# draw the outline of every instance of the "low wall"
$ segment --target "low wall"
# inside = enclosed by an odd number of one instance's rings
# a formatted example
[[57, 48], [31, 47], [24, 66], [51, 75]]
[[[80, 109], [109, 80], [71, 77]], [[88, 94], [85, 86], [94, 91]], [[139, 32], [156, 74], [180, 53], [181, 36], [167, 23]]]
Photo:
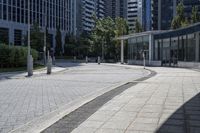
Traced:
[[[200, 62], [186, 62], [178, 61], [178, 67], [187, 68], [196, 68], [200, 69]], [[162, 65], [161, 61], [150, 61], [149, 63], [149, 60], [146, 60], [146, 66], [162, 66]], [[143, 61], [141, 60], [128, 60], [128, 64], [131, 65], [143, 65]]]
[[[149, 63], [149, 60], [146, 60], [146, 66], [161, 66], [161, 61], [150, 61]], [[128, 64], [131, 65], [144, 65], [142, 60], [128, 60]]]
[[179, 61], [178, 63], [178, 67], [182, 67], [193, 68], [199, 68], [200, 70], [200, 62], [183, 62]]

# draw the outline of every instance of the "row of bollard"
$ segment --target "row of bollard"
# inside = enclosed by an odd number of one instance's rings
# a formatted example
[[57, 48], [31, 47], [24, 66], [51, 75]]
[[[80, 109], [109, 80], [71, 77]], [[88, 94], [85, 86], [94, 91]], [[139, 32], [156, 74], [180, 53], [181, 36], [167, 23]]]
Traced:
[[[49, 53], [48, 51], [47, 64], [47, 73], [49, 76], [52, 72], [52, 65], [55, 64], [55, 59], [52, 60], [52, 58], [49, 54]], [[33, 59], [31, 55], [27, 58], [29, 58], [28, 61], [28, 76], [32, 76], [33, 74]], [[101, 59], [100, 56], [98, 56], [97, 61], [97, 62], [100, 66], [101, 63]], [[89, 59], [87, 55], [86, 57], [85, 61], [86, 59], [86, 65], [89, 61]], [[75, 57], [74, 60], [76, 60]]]
[[[27, 66], [28, 77], [34, 76], [33, 75], [33, 59], [32, 55], [29, 55], [27, 59], [27, 63], [28, 61]], [[47, 73], [49, 76], [52, 72], [52, 66], [53, 62], [51, 56], [49, 56], [49, 51], [48, 53], [47, 68]], [[54, 62], [55, 64], [55, 61]]]
[[[97, 62], [100, 66], [101, 63], [101, 59], [100, 56], [98, 56]], [[88, 61], [88, 57], [87, 55], [85, 60], [86, 64], [90, 61]]]

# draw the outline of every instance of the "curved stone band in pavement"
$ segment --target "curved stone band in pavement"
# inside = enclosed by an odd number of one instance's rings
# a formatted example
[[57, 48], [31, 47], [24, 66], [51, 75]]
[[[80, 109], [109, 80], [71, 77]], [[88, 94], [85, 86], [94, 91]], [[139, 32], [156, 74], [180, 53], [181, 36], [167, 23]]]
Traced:
[[[200, 72], [194, 71], [189, 69], [173, 68], [153, 67], [148, 69], [156, 71], [157, 73], [155, 76], [137, 84], [129, 88], [120, 94], [116, 96], [111, 100], [105, 104], [76, 128], [71, 133], [200, 133]], [[61, 129], [60, 132], [67, 132]], [[134, 68], [136, 66], [129, 66]]]
[[98, 97], [86, 104], [77, 109], [54, 124], [42, 132], [43, 133], [69, 133], [73, 131], [76, 128], [83, 122], [87, 119], [93, 114], [101, 107], [106, 103], [116, 96], [118, 95], [127, 89], [137, 84], [137, 82], [142, 81], [143, 81], [156, 75], [156, 72], [154, 71], [148, 70], [151, 71], [151, 74], [142, 78], [135, 80], [135, 82], [130, 82], [121, 86], [118, 87]]

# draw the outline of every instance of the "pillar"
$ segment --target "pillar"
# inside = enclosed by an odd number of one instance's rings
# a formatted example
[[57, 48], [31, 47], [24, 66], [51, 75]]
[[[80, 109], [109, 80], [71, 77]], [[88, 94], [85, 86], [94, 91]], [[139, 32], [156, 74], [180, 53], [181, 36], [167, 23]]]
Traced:
[[199, 32], [197, 32], [196, 35], [196, 46], [195, 57], [195, 61], [198, 62], [199, 62], [199, 46], [200, 48], [199, 44], [200, 46], [199, 38], [200, 40], [199, 36]]
[[149, 36], [149, 52], [148, 50], [149, 54], [149, 65], [151, 65], [151, 61], [153, 61], [154, 47], [154, 38], [152, 34], [150, 35]]
[[14, 45], [14, 30], [11, 26], [11, 28], [9, 28], [9, 46], [10, 44]]
[[124, 64], [124, 40], [121, 40], [121, 64]]

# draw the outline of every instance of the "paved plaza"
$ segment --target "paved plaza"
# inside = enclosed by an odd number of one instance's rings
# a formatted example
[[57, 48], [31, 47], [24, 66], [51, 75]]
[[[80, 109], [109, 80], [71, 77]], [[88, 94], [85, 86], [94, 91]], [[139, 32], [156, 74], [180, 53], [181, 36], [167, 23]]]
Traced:
[[[72, 133], [200, 133], [200, 72], [192, 70], [187, 69], [175, 68], [149, 68], [157, 73], [157, 75], [144, 81], [137, 82], [131, 87], [127, 89], [120, 94], [115, 96], [92, 114], [88, 115], [87, 112], [92, 112], [93, 108], [92, 108], [96, 101], [93, 101], [87, 105], [86, 104], [87, 108], [82, 107], [75, 112], [59, 121], [44, 131], [44, 133], [64, 133], [70, 131], [73, 126], [74, 130], [73, 129]], [[86, 114], [88, 117], [84, 121], [75, 119], [77, 118], [83, 118]], [[75, 129], [74, 127], [74, 123], [79, 123]], [[136, 66], [132, 66], [133, 69], [138, 67]]]
[[[149, 71], [143, 70], [139, 68], [130, 68], [115, 66], [106, 65], [88, 64], [75, 64], [71, 63], [65, 64], [62, 63], [58, 65], [64, 68], [62, 71], [55, 73], [51, 75], [42, 74], [38, 74], [30, 78], [24, 77], [24, 74], [8, 74], [9, 79], [3, 78], [0, 81], [0, 132], [5, 133], [17, 129], [25, 124], [50, 113], [66, 105], [78, 100], [87, 96], [99, 91], [108, 89], [113, 87], [119, 84], [123, 84], [130, 81], [143, 77], [149, 74]], [[4, 77], [2, 74], [1, 77]]]

